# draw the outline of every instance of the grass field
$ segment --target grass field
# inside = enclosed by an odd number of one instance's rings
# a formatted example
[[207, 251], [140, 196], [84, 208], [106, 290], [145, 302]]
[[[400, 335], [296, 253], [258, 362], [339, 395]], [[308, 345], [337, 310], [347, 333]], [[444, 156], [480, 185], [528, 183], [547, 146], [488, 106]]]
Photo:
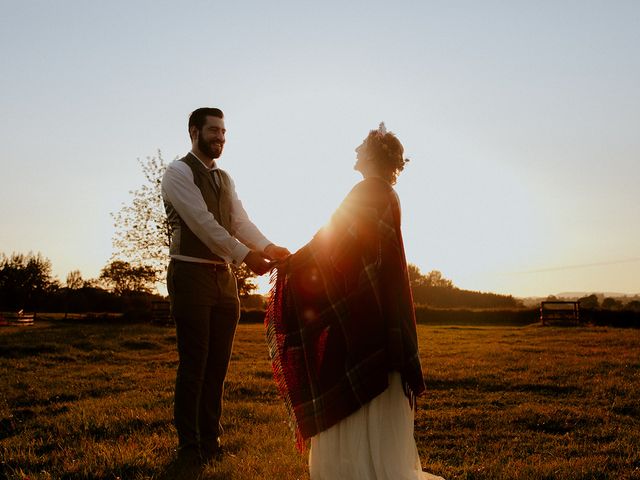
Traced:
[[[640, 330], [592, 328], [418, 326], [428, 393], [417, 402], [416, 437], [424, 469], [451, 479], [640, 479]], [[94, 325], [77, 323], [41, 322], [31, 327], [3, 327], [0, 332], [0, 479], [160, 479], [177, 478], [172, 468], [176, 438], [172, 422], [172, 392], [177, 359], [173, 328], [144, 325]], [[227, 383], [223, 439], [232, 455], [209, 465], [199, 474], [202, 479], [308, 479], [305, 457], [296, 452], [285, 414], [273, 383], [261, 325], [239, 325]]]

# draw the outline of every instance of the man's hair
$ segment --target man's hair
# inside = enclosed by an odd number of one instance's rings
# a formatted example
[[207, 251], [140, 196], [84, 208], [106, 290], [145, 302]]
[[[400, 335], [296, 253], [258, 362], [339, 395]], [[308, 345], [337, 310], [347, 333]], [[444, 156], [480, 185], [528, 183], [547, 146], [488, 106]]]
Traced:
[[189, 115], [188, 130], [189, 136], [191, 136], [191, 128], [194, 126], [200, 131], [206, 122], [206, 116], [213, 116], [219, 118], [224, 118], [224, 115], [221, 109], [209, 107], [203, 107], [195, 110]]

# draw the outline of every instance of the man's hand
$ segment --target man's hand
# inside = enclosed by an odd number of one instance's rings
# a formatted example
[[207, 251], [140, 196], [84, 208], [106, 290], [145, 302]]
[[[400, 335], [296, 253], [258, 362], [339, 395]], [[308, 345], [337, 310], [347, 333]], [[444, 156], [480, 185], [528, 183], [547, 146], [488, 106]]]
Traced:
[[285, 258], [291, 254], [287, 248], [275, 245], [276, 244], [269, 244], [264, 250], [264, 252], [269, 259], [274, 260], [281, 260]]
[[271, 265], [263, 256], [259, 251], [252, 250], [245, 256], [244, 262], [249, 268], [253, 272], [258, 275], [262, 275], [266, 273], [271, 269]]

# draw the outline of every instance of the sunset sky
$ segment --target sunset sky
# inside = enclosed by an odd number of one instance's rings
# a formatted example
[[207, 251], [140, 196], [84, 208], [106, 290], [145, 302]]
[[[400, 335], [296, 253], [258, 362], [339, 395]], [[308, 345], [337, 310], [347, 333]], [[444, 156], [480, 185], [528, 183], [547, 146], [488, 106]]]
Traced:
[[218, 106], [226, 112], [227, 144], [219, 164], [231, 173], [247, 211], [266, 236], [294, 251], [308, 241], [360, 177], [353, 169], [356, 146], [381, 120], [398, 136], [411, 160], [396, 185], [403, 205], [403, 231], [408, 260], [424, 272], [439, 270], [461, 288], [529, 296], [571, 291], [640, 293], [640, 3], [636, 1], [281, 1], [277, 2], [155, 1], [0, 1], [0, 92], [0, 203], [0, 253], [39, 251], [52, 261], [54, 274], [63, 282], [68, 272], [79, 268], [85, 278], [95, 278], [112, 255], [112, 216], [144, 181], [137, 160], [160, 151], [168, 161], [189, 151], [187, 115], [199, 106]]

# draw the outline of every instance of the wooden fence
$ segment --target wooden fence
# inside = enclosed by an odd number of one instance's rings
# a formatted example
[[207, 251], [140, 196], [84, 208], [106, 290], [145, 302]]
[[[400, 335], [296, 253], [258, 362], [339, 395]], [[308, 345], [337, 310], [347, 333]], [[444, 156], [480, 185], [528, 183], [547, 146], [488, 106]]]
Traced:
[[17, 312], [4, 312], [0, 313], [0, 325], [5, 326], [28, 326], [33, 325], [35, 318], [35, 313], [26, 313], [21, 310]]
[[578, 325], [580, 322], [580, 316], [579, 301], [543, 301], [540, 305], [540, 320], [542, 325], [557, 324], [569, 324]]

